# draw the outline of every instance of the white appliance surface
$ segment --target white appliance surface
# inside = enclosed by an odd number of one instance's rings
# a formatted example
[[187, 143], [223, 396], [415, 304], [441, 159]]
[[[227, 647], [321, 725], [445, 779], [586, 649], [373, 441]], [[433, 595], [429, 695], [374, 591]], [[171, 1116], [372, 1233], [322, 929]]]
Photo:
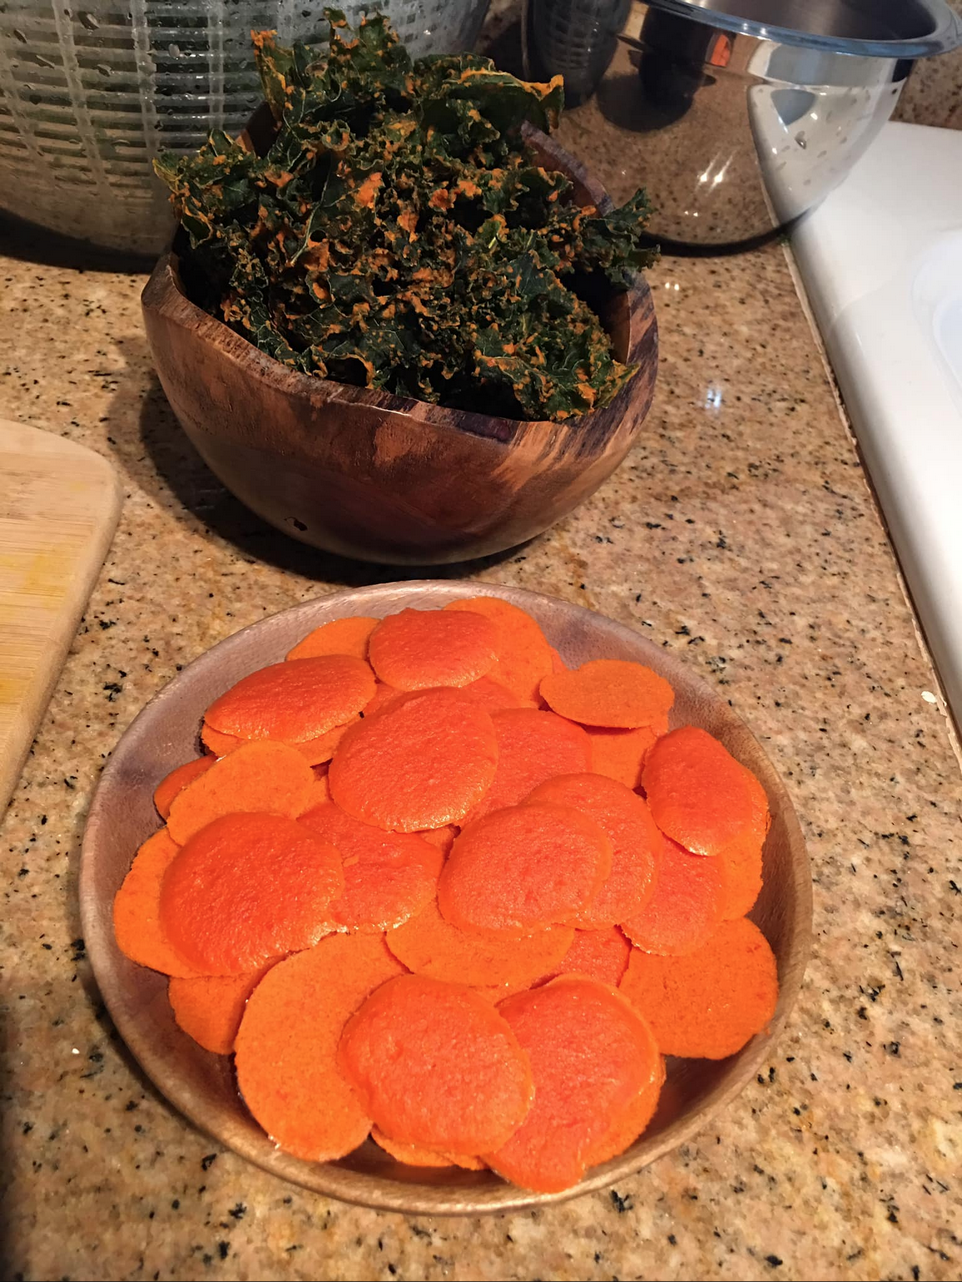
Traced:
[[962, 132], [889, 122], [843, 184], [799, 224], [792, 236], [795, 255], [857, 436], [956, 720], [962, 723]]

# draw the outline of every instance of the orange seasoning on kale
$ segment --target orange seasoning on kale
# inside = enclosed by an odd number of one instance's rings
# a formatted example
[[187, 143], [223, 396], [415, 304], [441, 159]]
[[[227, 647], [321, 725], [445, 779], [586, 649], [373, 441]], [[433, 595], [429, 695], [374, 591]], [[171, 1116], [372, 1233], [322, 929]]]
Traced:
[[183, 275], [194, 300], [272, 357], [298, 371], [432, 402], [529, 419], [565, 419], [607, 405], [636, 371], [618, 361], [598, 317], [574, 286], [590, 275], [605, 277], [611, 289], [625, 289], [630, 271], [646, 266], [654, 255], [640, 243], [649, 207], [643, 191], [607, 214], [577, 205], [567, 176], [541, 167], [521, 128], [527, 122], [545, 131], [556, 125], [564, 97], [560, 76], [545, 84], [525, 83], [473, 54], [412, 59], [379, 13], [364, 19], [352, 34], [340, 12], [326, 10], [332, 29], [328, 49], [283, 48], [272, 31], [253, 33], [254, 51], [265, 95], [276, 125], [273, 143], [263, 156], [219, 131], [193, 156], [163, 153], [154, 166], [170, 187], [183, 232]]

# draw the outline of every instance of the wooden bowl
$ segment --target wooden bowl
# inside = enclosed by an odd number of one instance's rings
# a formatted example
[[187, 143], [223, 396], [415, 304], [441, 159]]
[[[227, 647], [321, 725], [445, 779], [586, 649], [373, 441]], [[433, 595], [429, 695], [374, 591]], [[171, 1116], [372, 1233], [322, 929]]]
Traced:
[[[602, 294], [598, 309], [620, 360], [639, 365], [638, 373], [608, 407], [566, 423], [513, 420], [449, 408], [296, 373], [275, 361], [186, 298], [181, 282], [178, 255], [171, 250], [160, 259], [142, 295], [145, 326], [157, 373], [179, 422], [212, 471], [244, 503], [276, 527], [313, 546], [344, 555], [394, 564], [437, 564], [500, 552], [542, 532], [590, 496], [624, 459], [651, 405], [657, 369], [657, 331], [650, 289], [637, 277], [627, 292]], [[605, 206], [608, 197], [571, 156], [538, 130], [527, 132], [541, 163], [571, 177], [579, 203]], [[260, 151], [274, 125], [263, 106], [250, 121], [248, 134]]]
[[[788, 794], [755, 738], [724, 701], [679, 660], [626, 627], [580, 607], [520, 589], [454, 581], [378, 585], [325, 596], [256, 623], [215, 646], [180, 673], [138, 715], [111, 756], [91, 806], [83, 842], [80, 893], [84, 940], [102, 996], [121, 1035], [157, 1088], [200, 1129], [268, 1171], [323, 1194], [384, 1210], [425, 1214], [476, 1214], [560, 1201], [605, 1186], [640, 1169], [707, 1126], [765, 1063], [797, 997], [809, 951], [812, 907], [810, 872], [803, 840]], [[561, 1194], [537, 1195], [503, 1182], [490, 1172], [412, 1168], [393, 1160], [370, 1140], [341, 1162], [309, 1163], [278, 1151], [249, 1115], [238, 1097], [230, 1059], [203, 1050], [175, 1025], [166, 995], [167, 978], [127, 960], [115, 944], [110, 907], [137, 848], [160, 825], [152, 803], [152, 790], [169, 770], [199, 752], [199, 723], [206, 705], [242, 676], [281, 658], [303, 635], [323, 623], [347, 615], [383, 616], [406, 607], [432, 608], [479, 591], [505, 599], [531, 612], [570, 666], [598, 656], [640, 660], [670, 680], [677, 694], [671, 725], [691, 723], [711, 731], [758, 776], [768, 794], [773, 820], [764, 853], [764, 889], [751, 915], [768, 938], [777, 959], [782, 992], [768, 1033], [756, 1036], [741, 1052], [723, 1061], [670, 1060], [660, 1109], [646, 1133], [623, 1155], [590, 1171], [583, 1183]]]

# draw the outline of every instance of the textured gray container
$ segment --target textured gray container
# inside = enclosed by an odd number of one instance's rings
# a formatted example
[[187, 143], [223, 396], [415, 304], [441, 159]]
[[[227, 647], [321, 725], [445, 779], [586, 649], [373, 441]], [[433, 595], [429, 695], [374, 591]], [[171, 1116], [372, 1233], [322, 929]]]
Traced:
[[[212, 128], [238, 132], [261, 97], [249, 39], [251, 29], [276, 28], [282, 40], [326, 41], [329, 28], [315, 0], [80, 0], [81, 8], [63, 0], [8, 0], [0, 6], [0, 209], [50, 229], [108, 249], [149, 255], [161, 250], [171, 226], [165, 190], [153, 174], [150, 162], [163, 149], [189, 151], [198, 147]], [[459, 52], [474, 46], [489, 0], [378, 0], [412, 54]], [[375, 5], [341, 0], [339, 6], [352, 22]]]

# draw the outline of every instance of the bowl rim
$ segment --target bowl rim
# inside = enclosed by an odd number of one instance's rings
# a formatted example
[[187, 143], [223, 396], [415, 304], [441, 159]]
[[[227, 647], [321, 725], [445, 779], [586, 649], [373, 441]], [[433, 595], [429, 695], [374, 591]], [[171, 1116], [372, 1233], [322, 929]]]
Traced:
[[[651, 288], [640, 273], [630, 273], [623, 295], [627, 326], [625, 363], [639, 365], [635, 374], [608, 405], [564, 421], [512, 419], [442, 405], [342, 383], [293, 370], [268, 355], [224, 323], [192, 302], [184, 291], [180, 273], [180, 256], [173, 245], [181, 226], [178, 221], [172, 241], [156, 263], [142, 291], [141, 304], [146, 322], [152, 314], [193, 333], [198, 341], [218, 348], [233, 364], [244, 365], [245, 371], [287, 397], [309, 402], [314, 408], [351, 404], [416, 418], [432, 426], [508, 444], [523, 431], [543, 430], [550, 437], [585, 434], [603, 416], [619, 422], [629, 406], [645, 358], [658, 367], [658, 331]], [[613, 203], [602, 185], [588, 173], [584, 166], [547, 134], [525, 122], [523, 136], [549, 156], [554, 167], [583, 185], [596, 207], [605, 212]], [[242, 136], [270, 109], [263, 102], [251, 116]]]
[[779, 1004], [770, 1025], [733, 1058], [725, 1074], [688, 1113], [669, 1123], [656, 1137], [641, 1136], [625, 1153], [595, 1168], [578, 1184], [559, 1193], [540, 1194], [500, 1181], [488, 1188], [405, 1183], [392, 1177], [350, 1170], [335, 1163], [309, 1163], [263, 1145], [255, 1146], [227, 1123], [214, 1130], [188, 1082], [160, 1080], [153, 1042], [138, 1029], [136, 1016], [125, 997], [126, 985], [110, 958], [117, 950], [112, 931], [112, 914], [97, 893], [94, 867], [102, 828], [109, 824], [109, 796], [121, 771], [122, 750], [146, 718], [152, 718], [172, 690], [188, 681], [191, 671], [224, 663], [230, 653], [245, 650], [251, 635], [283, 617], [308, 619], [317, 608], [361, 598], [365, 606], [398, 604], [412, 594], [441, 591], [450, 595], [493, 595], [523, 608], [545, 603], [564, 606], [574, 620], [652, 652], [672, 671], [685, 671], [685, 682], [715, 708], [725, 701], [678, 657], [661, 650], [631, 627], [585, 607], [528, 589], [487, 582], [445, 579], [403, 581], [342, 590], [311, 599], [254, 622], [202, 652], [151, 697], [123, 733], [111, 753], [91, 801], [82, 839], [79, 884], [82, 930], [95, 980], [112, 1021], [138, 1064], [168, 1102], [202, 1132], [264, 1170], [313, 1191], [371, 1209], [411, 1214], [454, 1215], [490, 1213], [558, 1203], [601, 1189], [634, 1174], [696, 1134], [749, 1083], [770, 1056], [798, 998], [811, 950], [813, 903], [811, 869], [801, 829], [785, 785], [747, 724], [729, 707], [723, 713], [733, 731], [750, 739], [759, 754], [753, 766], [786, 830], [793, 911], [780, 974]]
[[914, 35], [841, 36], [809, 31], [784, 24], [740, 16], [737, 3], [727, 10], [710, 7], [711, 0], [646, 0], [650, 8], [718, 29], [748, 36], [760, 42], [815, 49], [839, 55], [913, 60], [951, 51], [962, 44], [962, 16], [956, 15], [943, 0], [916, 0], [931, 22], [931, 29]]

